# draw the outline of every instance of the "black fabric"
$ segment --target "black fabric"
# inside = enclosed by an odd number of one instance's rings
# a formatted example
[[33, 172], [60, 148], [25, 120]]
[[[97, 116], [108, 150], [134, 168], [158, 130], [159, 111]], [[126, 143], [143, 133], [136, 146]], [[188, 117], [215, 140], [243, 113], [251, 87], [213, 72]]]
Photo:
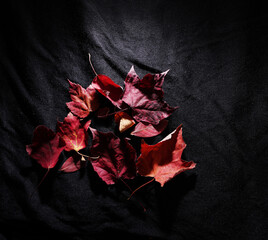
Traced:
[[[7, 5], [1, 5], [1, 21], [0, 70], [1, 86], [0, 107], [1, 115], [0, 144], [1, 148], [0, 165], [0, 239], [49, 239], [55, 237], [62, 239], [158, 239], [236, 239], [253, 240], [268, 239], [267, 219], [268, 185], [268, 107], [267, 103], [268, 89], [267, 12], [264, 6], [245, 1], [238, 3], [234, 1], [125, 1], [6, 1]], [[128, 202], [129, 190], [121, 183], [107, 187], [88, 164], [85, 170], [70, 174], [62, 174], [57, 171], [66, 157], [62, 154], [56, 168], [51, 171], [40, 187], [36, 188], [46, 171], [26, 154], [25, 145], [31, 143], [34, 128], [41, 124], [55, 130], [57, 120], [62, 121], [69, 111], [64, 103], [70, 101], [67, 78], [87, 88], [94, 76], [88, 61], [88, 53], [92, 54], [92, 60], [97, 72], [108, 76], [122, 86], [126, 75], [133, 64], [140, 77], [147, 73], [158, 73], [170, 69], [164, 83], [165, 99], [171, 106], [180, 106], [172, 115], [167, 129], [159, 136], [145, 141], [152, 144], [156, 143], [182, 123], [184, 138], [187, 144], [183, 156], [185, 160], [198, 163], [195, 169], [178, 175], [162, 188], [154, 181], [138, 191]], [[92, 125], [102, 131], [115, 130], [112, 117], [107, 120], [94, 120]], [[146, 182], [148, 178], [138, 177], [128, 183], [133, 189]], [[131, 144], [139, 151], [140, 140], [132, 137]], [[141, 205], [147, 208], [145, 213]]]

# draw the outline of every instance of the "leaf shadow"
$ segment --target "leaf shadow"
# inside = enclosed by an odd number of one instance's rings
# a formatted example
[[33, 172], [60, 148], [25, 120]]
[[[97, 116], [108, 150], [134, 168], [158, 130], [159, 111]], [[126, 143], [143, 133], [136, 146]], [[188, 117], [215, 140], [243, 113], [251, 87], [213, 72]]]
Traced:
[[98, 175], [94, 170], [92, 164], [88, 164], [87, 167], [88, 174], [87, 174], [91, 191], [98, 195], [103, 194], [107, 194], [108, 192], [108, 188], [107, 184], [103, 181], [102, 181]]
[[120, 204], [120, 206], [123, 210], [123, 208], [128, 209], [128, 210], [132, 215], [136, 215], [141, 216], [141, 213], [144, 213], [144, 208], [140, 201], [134, 197], [129, 201], [128, 198], [132, 192], [129, 187], [133, 187], [132, 184], [133, 179], [126, 179], [122, 181], [119, 178], [116, 183], [111, 185], [107, 185], [98, 175], [94, 170], [92, 166], [90, 166], [88, 170], [89, 170], [87, 175], [88, 175], [90, 187], [91, 190], [94, 194], [103, 196], [107, 197], [116, 204]]
[[21, 175], [25, 177], [25, 179], [31, 180], [30, 181], [32, 186], [30, 191], [31, 191], [28, 197], [30, 202], [31, 201], [38, 196], [41, 202], [44, 203], [50, 200], [52, 196], [53, 192], [52, 190], [56, 180], [58, 173], [58, 171], [63, 162], [63, 155], [61, 154], [57, 163], [54, 168], [48, 170], [44, 168], [42, 168], [34, 159], [32, 162], [32, 166], [25, 168], [21, 170]]
[[173, 179], [166, 183], [164, 187], [162, 187], [159, 185], [155, 188], [156, 204], [158, 211], [158, 218], [160, 226], [163, 230], [168, 231], [173, 227], [174, 222], [178, 216], [178, 210], [181, 202], [187, 193], [194, 189], [196, 184], [197, 176], [196, 174], [189, 175], [184, 172], [177, 176]]
[[[39, 189], [37, 189], [35, 194], [39, 194], [40, 201], [43, 203], [47, 203], [49, 201], [53, 198], [52, 193], [53, 195], [53, 191], [52, 190], [56, 180], [58, 171], [56, 168], [52, 168], [54, 169], [50, 169], [49, 172], [43, 182], [40, 184]], [[37, 175], [40, 176], [38, 184], [43, 176], [44, 176], [47, 170], [43, 169], [37, 171], [41, 172]]]

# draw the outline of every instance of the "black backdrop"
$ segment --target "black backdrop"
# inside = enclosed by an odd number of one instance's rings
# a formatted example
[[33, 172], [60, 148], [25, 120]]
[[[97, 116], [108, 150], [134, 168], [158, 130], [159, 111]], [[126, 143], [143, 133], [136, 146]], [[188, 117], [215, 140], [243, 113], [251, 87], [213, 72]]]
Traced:
[[[1, 57], [1, 94], [0, 99], [1, 115], [0, 144], [1, 148], [0, 169], [0, 239], [48, 239], [56, 236], [60, 239], [103, 239], [107, 237], [134, 239], [268, 239], [267, 231], [268, 157], [267, 153], [268, 133], [267, 79], [268, 73], [267, 29], [268, 25], [267, 12], [263, 6], [245, 1], [240, 3], [192, 1], [74, 1], [8, 1], [8, 6], [1, 6]], [[24, 146], [30, 143], [34, 127], [42, 124], [55, 129], [57, 119], [62, 121], [68, 111], [65, 104], [69, 99], [67, 78], [87, 88], [94, 76], [88, 62], [88, 51], [92, 56], [96, 71], [106, 75], [122, 86], [126, 75], [133, 64], [139, 76], [149, 73], [157, 73], [170, 69], [164, 83], [165, 99], [171, 106], [180, 106], [170, 117], [169, 126], [161, 136], [146, 141], [154, 144], [183, 122], [185, 139], [187, 146], [183, 158], [197, 163], [196, 169], [178, 175], [161, 189], [159, 183], [151, 183], [139, 191], [131, 200], [127, 201], [130, 192], [121, 184], [107, 187], [98, 177], [89, 165], [85, 170], [70, 174], [63, 174], [56, 172], [66, 156], [61, 155], [59, 163], [38, 189], [34, 190], [45, 172], [36, 162], [28, 157]], [[103, 131], [114, 130], [115, 126], [111, 121], [96, 121], [92, 125]], [[128, 181], [132, 187], [136, 187], [148, 180], [139, 176], [135, 181]], [[131, 142], [138, 150], [139, 140], [134, 138]], [[144, 213], [140, 203], [148, 210]], [[34, 191], [33, 198], [28, 197]]]

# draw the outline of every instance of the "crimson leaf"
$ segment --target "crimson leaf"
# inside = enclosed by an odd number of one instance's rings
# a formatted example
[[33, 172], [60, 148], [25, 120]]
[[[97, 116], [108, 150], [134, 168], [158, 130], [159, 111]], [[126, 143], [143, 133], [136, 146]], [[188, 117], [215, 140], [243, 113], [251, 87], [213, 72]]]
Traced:
[[80, 168], [85, 167], [86, 163], [86, 161], [84, 160], [81, 161], [81, 156], [76, 153], [74, 153], [73, 156], [69, 157], [64, 163], [61, 167], [60, 170], [61, 171], [71, 173], [69, 172], [74, 172], [79, 170]]
[[92, 156], [96, 157], [98, 159], [92, 159], [92, 165], [94, 169], [102, 180], [108, 184], [113, 184], [119, 180], [117, 179], [133, 179], [136, 175], [136, 169], [135, 165], [136, 155], [135, 149], [130, 145], [126, 139], [121, 139], [116, 136], [111, 132], [105, 133], [97, 131], [96, 129], [90, 128], [93, 136], [92, 145], [90, 151]]
[[134, 130], [131, 132], [131, 136], [132, 135], [140, 137], [153, 137], [158, 135], [167, 127], [168, 121], [169, 120], [164, 119], [160, 121], [159, 124], [155, 125], [149, 124], [151, 123], [146, 123], [140, 122], [136, 125]]
[[87, 130], [89, 126], [91, 121], [90, 120], [83, 124], [82, 124], [78, 118], [71, 113], [69, 113], [65, 118], [63, 122], [58, 122], [57, 127], [57, 131], [59, 134], [64, 140], [66, 144], [65, 149], [66, 151], [70, 151], [73, 150], [78, 151], [86, 147], [87, 145], [88, 139], [88, 135]]
[[168, 71], [158, 74], [149, 74], [145, 75], [142, 79], [140, 79], [132, 66], [125, 80], [125, 88], [122, 100], [126, 104], [131, 107], [133, 116], [134, 119], [139, 122], [143, 122], [155, 125], [159, 124], [161, 120], [166, 118], [172, 114], [176, 108], [169, 106], [163, 99], [163, 94], [162, 86], [164, 78]]
[[192, 169], [197, 165], [193, 162], [187, 162], [181, 159], [182, 153], [186, 146], [182, 136], [182, 126], [180, 125], [179, 127], [160, 142], [154, 145], [148, 145], [142, 139], [141, 150], [141, 154], [137, 161], [137, 170], [140, 175], [152, 177], [163, 186], [165, 183], [180, 173], [187, 170]]
[[90, 112], [94, 111], [99, 107], [99, 103], [98, 96], [96, 91], [91, 85], [86, 89], [85, 89], [78, 84], [72, 83], [72, 82], [68, 80], [70, 85], [70, 89], [69, 91], [72, 101], [67, 103], [66, 104], [72, 113], [76, 115], [81, 118], [84, 118], [88, 116]]
[[112, 102], [116, 107], [120, 107], [122, 102], [121, 103], [121, 98], [123, 91], [121, 87], [115, 83], [108, 77], [104, 75], [97, 75], [93, 80], [91, 84], [92, 86], [104, 96]]
[[61, 138], [59, 134], [57, 134], [50, 129], [46, 127], [41, 125], [36, 128], [34, 132], [33, 137], [32, 144], [26, 146], [26, 150], [30, 157], [37, 160], [38, 163], [44, 168], [49, 169], [53, 168], [56, 164], [58, 160], [60, 154], [63, 150], [65, 147], [65, 143], [63, 139]]

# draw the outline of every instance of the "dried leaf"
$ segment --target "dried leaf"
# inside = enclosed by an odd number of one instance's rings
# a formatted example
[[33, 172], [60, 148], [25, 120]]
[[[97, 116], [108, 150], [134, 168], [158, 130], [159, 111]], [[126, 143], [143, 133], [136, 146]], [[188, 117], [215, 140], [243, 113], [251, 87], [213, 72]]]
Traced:
[[154, 177], [156, 181], [160, 183], [162, 187], [168, 181], [180, 173], [187, 170], [194, 168], [196, 164], [193, 162], [187, 162], [181, 159], [182, 153], [186, 146], [182, 136], [182, 126], [180, 125], [177, 129], [160, 142], [154, 145], [148, 145], [142, 139], [141, 148], [141, 154], [137, 161], [137, 171], [140, 175], [145, 176]]
[[122, 101], [128, 105], [132, 109], [133, 117], [137, 122], [150, 123], [148, 124], [158, 125], [161, 120], [166, 118], [172, 114], [176, 108], [170, 107], [163, 99], [163, 93], [162, 86], [164, 78], [168, 71], [158, 74], [153, 75], [149, 74], [145, 75], [142, 79], [139, 78], [134, 69], [134, 67], [132, 67], [125, 80], [125, 90], [122, 99]]
[[122, 102], [121, 99], [121, 98], [123, 91], [121, 87], [115, 83], [108, 77], [104, 75], [97, 75], [93, 80], [91, 85], [99, 92], [113, 103], [115, 106], [120, 107]]
[[88, 116], [90, 112], [97, 110], [99, 106], [99, 101], [98, 96], [96, 91], [91, 85], [86, 89], [85, 89], [78, 84], [72, 83], [69, 79], [70, 89], [69, 91], [72, 101], [67, 103], [66, 104], [72, 113], [76, 115], [81, 118], [84, 118]]
[[87, 131], [89, 126], [91, 122], [90, 120], [82, 124], [78, 118], [71, 113], [69, 113], [63, 122], [58, 122], [57, 127], [57, 131], [59, 134], [64, 140], [66, 144], [65, 149], [63, 150], [69, 151], [73, 150], [78, 151], [86, 147], [87, 146], [88, 138], [88, 133]]
[[60, 171], [71, 173], [69, 172], [75, 172], [82, 168], [83, 167], [85, 167], [86, 162], [83, 160], [82, 162], [82, 157], [76, 153], [74, 153], [73, 156], [69, 157], [64, 163], [60, 169]]
[[41, 125], [36, 128], [34, 132], [33, 137], [32, 144], [26, 146], [26, 150], [30, 157], [37, 160], [38, 163], [44, 168], [49, 169], [53, 168], [56, 164], [61, 153], [65, 147], [65, 143], [63, 139], [61, 138], [59, 134], [57, 134], [50, 129], [46, 127]]
[[168, 124], [168, 120], [164, 119], [160, 121], [158, 125], [154, 125], [147, 123], [140, 122], [136, 125], [134, 130], [130, 134], [138, 137], [153, 137], [158, 135], [163, 132], [165, 128], [166, 128]]
[[136, 175], [136, 169], [135, 165], [136, 155], [135, 149], [130, 145], [126, 139], [121, 139], [117, 137], [111, 132], [105, 133], [97, 131], [96, 129], [90, 128], [93, 136], [92, 146], [90, 150], [92, 156], [96, 157], [98, 159], [92, 159], [92, 165], [94, 169], [102, 180], [108, 184], [113, 184], [120, 179], [133, 179]]
[[176, 107], [170, 107], [163, 99], [163, 94], [162, 85], [164, 81], [164, 78], [168, 71], [158, 74], [149, 74], [145, 75], [141, 80], [135, 72], [133, 65], [125, 80], [125, 87], [124, 92], [119, 85], [115, 84], [111, 79], [104, 75], [97, 75], [92, 82], [92, 86], [113, 103], [117, 107], [121, 109], [132, 109], [132, 114], [134, 119], [138, 122], [148, 123], [154, 125], [158, 125], [160, 121], [168, 117], [175, 111]]

